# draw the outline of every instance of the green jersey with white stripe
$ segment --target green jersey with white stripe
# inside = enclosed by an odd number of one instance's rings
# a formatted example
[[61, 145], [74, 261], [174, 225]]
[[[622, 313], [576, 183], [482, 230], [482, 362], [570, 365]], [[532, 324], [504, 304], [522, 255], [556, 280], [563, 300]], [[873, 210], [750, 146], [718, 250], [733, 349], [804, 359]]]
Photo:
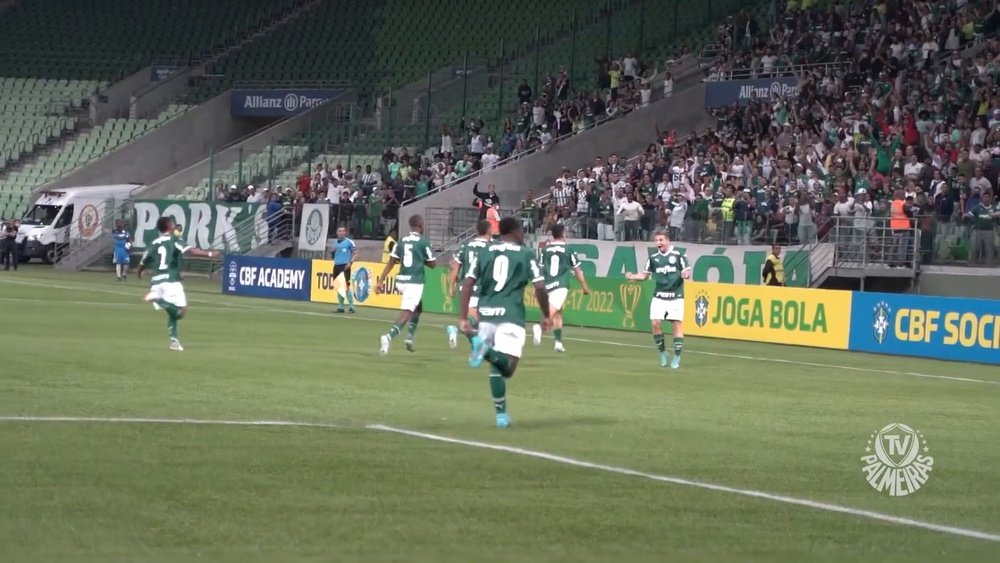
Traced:
[[655, 297], [665, 299], [683, 299], [684, 285], [684, 280], [681, 273], [689, 267], [686, 256], [671, 246], [664, 254], [658, 251], [650, 255], [644, 272], [651, 274], [654, 284]]
[[152, 241], [147, 247], [140, 262], [143, 267], [153, 272], [150, 277], [151, 285], [156, 285], [162, 283], [180, 281], [180, 260], [184, 253], [188, 251], [190, 247], [184, 245], [179, 237], [172, 234], [164, 234]]
[[460, 266], [459, 271], [459, 279], [461, 280], [467, 277], [476, 256], [483, 249], [490, 245], [491, 241], [480, 238], [475, 238], [468, 241], [462, 245], [460, 250], [453, 255], [453, 260]]
[[546, 291], [569, 287], [570, 277], [570, 272], [579, 267], [579, 261], [574, 253], [570, 251], [564, 241], [549, 242], [541, 251], [541, 267], [543, 271]]
[[507, 242], [497, 242], [490, 245], [476, 255], [475, 262], [466, 276], [477, 280], [479, 287], [477, 293], [479, 297], [478, 309], [481, 322], [500, 323], [512, 323], [523, 327], [526, 323], [524, 292], [526, 286], [545, 280], [532, 251], [526, 247]]
[[399, 272], [396, 277], [396, 283], [413, 284], [423, 284], [425, 280], [425, 263], [435, 260], [429, 242], [419, 233], [413, 232], [399, 240], [389, 255], [397, 260], [400, 264]]

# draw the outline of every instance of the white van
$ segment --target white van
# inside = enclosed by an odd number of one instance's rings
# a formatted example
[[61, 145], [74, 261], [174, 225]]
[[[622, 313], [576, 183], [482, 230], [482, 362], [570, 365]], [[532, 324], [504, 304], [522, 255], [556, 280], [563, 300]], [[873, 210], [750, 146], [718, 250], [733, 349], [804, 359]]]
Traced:
[[141, 184], [121, 184], [84, 187], [71, 187], [41, 192], [32, 206], [22, 218], [16, 241], [20, 246], [20, 254], [22, 261], [28, 261], [32, 258], [39, 258], [47, 263], [54, 263], [69, 243], [71, 226], [74, 215], [74, 204], [83, 200], [125, 200], [145, 186]]

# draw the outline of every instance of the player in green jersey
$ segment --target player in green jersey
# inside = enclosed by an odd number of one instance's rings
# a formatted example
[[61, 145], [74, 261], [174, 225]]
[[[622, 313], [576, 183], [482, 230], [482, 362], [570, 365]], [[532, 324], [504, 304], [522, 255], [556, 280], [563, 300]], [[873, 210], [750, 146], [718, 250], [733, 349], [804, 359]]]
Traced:
[[148, 245], [140, 261], [137, 276], [140, 280], [145, 269], [152, 270], [150, 291], [144, 295], [144, 300], [153, 304], [154, 309], [165, 311], [168, 317], [169, 349], [175, 351], [183, 351], [178, 335], [178, 321], [185, 316], [187, 304], [185, 292], [180, 277], [180, 259], [185, 254], [202, 257], [214, 258], [216, 253], [187, 246], [174, 233], [175, 226], [172, 217], [160, 217], [157, 221], [159, 236]]
[[[545, 287], [549, 297], [550, 316], [553, 324], [553, 333], [555, 340], [554, 348], [556, 352], [565, 352], [562, 340], [563, 317], [562, 310], [569, 293], [569, 275], [572, 270], [579, 282], [585, 295], [589, 295], [590, 292], [576, 255], [566, 247], [565, 232], [565, 227], [559, 223], [551, 227], [552, 240], [541, 250], [541, 266], [545, 279]], [[536, 345], [541, 344], [542, 329], [540, 325], [534, 325], [533, 330], [533, 340]]]
[[414, 352], [414, 338], [422, 309], [422, 296], [425, 278], [425, 267], [434, 268], [437, 264], [429, 243], [423, 236], [424, 228], [423, 218], [419, 215], [410, 216], [409, 223], [412, 232], [398, 241], [391, 252], [389, 261], [377, 281], [375, 288], [376, 293], [384, 292], [385, 280], [392, 268], [398, 263], [400, 268], [396, 276], [396, 289], [402, 296], [399, 316], [388, 332], [380, 338], [380, 355], [388, 355], [391, 341], [400, 334], [404, 326], [407, 325], [406, 347], [409, 352]]
[[469, 361], [471, 367], [478, 368], [485, 359], [491, 366], [489, 378], [498, 427], [505, 428], [511, 424], [506, 409], [506, 382], [515, 372], [526, 339], [524, 293], [526, 285], [532, 284], [543, 315], [542, 326], [546, 330], [551, 327], [548, 298], [544, 285], [544, 279], [532, 251], [523, 245], [524, 234], [520, 221], [512, 216], [500, 221], [500, 240], [492, 243], [476, 255], [462, 286], [459, 317], [463, 333], [472, 334], [473, 330], [468, 319], [470, 303], [474, 295], [478, 295], [480, 320], [477, 333], [472, 339], [472, 351]]
[[[491, 243], [490, 231], [492, 226], [489, 221], [483, 220], [476, 224], [477, 236], [463, 244], [460, 250], [453, 255], [449, 277], [450, 284], [449, 295], [453, 298], [462, 282], [466, 277], [477, 254]], [[473, 296], [470, 302], [468, 319], [471, 327], [474, 331], [478, 324], [478, 297], [474, 288]], [[453, 349], [457, 347], [457, 337], [459, 333], [458, 327], [450, 324], [446, 329], [449, 345]], [[467, 335], [471, 343], [473, 335]]]
[[676, 369], [680, 367], [683, 344], [683, 320], [685, 311], [683, 295], [685, 280], [690, 278], [691, 272], [686, 257], [672, 246], [667, 232], [661, 229], [656, 231], [653, 239], [658, 251], [650, 255], [644, 271], [639, 273], [626, 272], [625, 277], [630, 280], [641, 281], [653, 278], [655, 292], [650, 304], [650, 315], [653, 339], [660, 353], [660, 366], [667, 367], [669, 355], [665, 347], [665, 340], [661, 325], [663, 320], [671, 321], [673, 329], [674, 357], [670, 362], [670, 367]]

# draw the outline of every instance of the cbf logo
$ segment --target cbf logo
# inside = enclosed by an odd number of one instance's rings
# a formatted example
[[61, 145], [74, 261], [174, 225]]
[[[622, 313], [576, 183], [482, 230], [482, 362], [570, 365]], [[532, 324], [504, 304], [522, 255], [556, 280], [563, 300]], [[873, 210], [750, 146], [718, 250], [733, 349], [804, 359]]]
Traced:
[[370, 273], [367, 268], [361, 267], [353, 274], [353, 289], [355, 294], [355, 298], [358, 303], [362, 303], [366, 301], [370, 294], [371, 285], [370, 278]]
[[238, 278], [238, 271], [239, 269], [236, 260], [231, 260], [228, 266], [228, 272], [227, 276], [228, 282], [228, 291], [236, 291], [236, 286]]
[[708, 294], [702, 292], [697, 295], [695, 302], [695, 322], [698, 327], [702, 327], [707, 324], [709, 317], [709, 303]]
[[865, 449], [866, 455], [861, 457], [863, 464], [862, 469], [870, 486], [880, 493], [885, 492], [894, 497], [910, 495], [920, 489], [928, 480], [933, 467], [934, 459], [929, 454], [929, 448], [926, 440], [921, 432], [901, 423], [891, 423], [870, 436]]
[[306, 222], [305, 235], [306, 241], [309, 246], [314, 246], [319, 240], [324, 230], [323, 219], [322, 214], [319, 209], [313, 208]]
[[875, 341], [879, 344], [883, 344], [888, 338], [892, 317], [892, 311], [888, 304], [884, 301], [880, 301], [873, 307], [873, 334]]

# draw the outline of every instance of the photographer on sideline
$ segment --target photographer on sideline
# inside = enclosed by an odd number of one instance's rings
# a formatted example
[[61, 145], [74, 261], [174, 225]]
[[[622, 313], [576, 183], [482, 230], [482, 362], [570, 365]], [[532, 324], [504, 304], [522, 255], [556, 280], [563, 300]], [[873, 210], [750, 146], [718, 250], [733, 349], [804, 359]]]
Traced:
[[19, 221], [12, 219], [0, 225], [0, 261], [4, 266], [4, 271], [9, 271], [12, 265], [15, 272], [18, 268], [19, 262], [19, 249], [16, 241], [19, 225]]

